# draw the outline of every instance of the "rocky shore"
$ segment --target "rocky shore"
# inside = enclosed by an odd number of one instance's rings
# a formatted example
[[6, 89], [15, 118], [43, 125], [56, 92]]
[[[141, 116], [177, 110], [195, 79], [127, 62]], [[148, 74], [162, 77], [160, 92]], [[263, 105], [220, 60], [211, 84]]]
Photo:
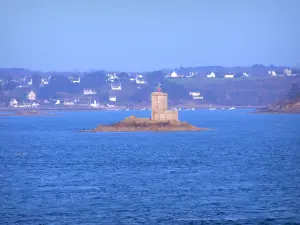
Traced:
[[132, 116], [124, 119], [124, 120], [114, 124], [110, 125], [100, 125], [94, 129], [90, 130], [83, 130], [80, 132], [131, 132], [152, 131], [196, 131], [209, 130], [206, 128], [202, 128], [196, 127], [186, 122], [176, 121], [154, 121], [147, 118], [138, 118], [134, 116]]
[[47, 113], [34, 110], [28, 111], [29, 110], [26, 110], [22, 111], [18, 111], [14, 113], [6, 114], [0, 114], [0, 116], [53, 116], [56, 114]]
[[256, 110], [257, 111], [252, 112], [252, 114], [300, 114], [300, 99], [295, 99], [297, 100], [288, 100], [282, 101], [268, 107]]

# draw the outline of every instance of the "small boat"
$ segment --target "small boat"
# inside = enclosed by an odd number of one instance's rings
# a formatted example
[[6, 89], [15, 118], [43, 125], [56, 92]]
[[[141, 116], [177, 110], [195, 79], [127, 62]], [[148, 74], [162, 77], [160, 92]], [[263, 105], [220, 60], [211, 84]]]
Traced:
[[229, 110], [234, 110], [235, 108], [236, 107], [233, 107], [229, 108]]
[[195, 110], [195, 108], [192, 108], [192, 110]]
[[209, 110], [216, 110], [216, 108], [209, 108]]

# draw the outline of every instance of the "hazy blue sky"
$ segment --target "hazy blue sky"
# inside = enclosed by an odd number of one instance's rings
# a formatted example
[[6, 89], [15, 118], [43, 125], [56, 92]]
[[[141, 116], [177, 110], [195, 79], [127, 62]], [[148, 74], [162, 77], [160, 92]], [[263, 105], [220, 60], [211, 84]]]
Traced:
[[149, 70], [182, 66], [204, 66], [209, 65], [238, 66], [251, 65], [255, 63], [282, 65], [295, 65], [300, 62], [300, 0], [0, 0], [0, 67], [19, 67], [43, 70], [69, 70], [110, 69], [127, 71], [134, 70]]

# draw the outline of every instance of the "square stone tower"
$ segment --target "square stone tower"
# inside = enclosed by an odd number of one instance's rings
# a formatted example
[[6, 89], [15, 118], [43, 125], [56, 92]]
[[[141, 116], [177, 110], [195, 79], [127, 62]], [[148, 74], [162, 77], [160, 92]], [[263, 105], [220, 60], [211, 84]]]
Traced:
[[167, 93], [159, 92], [153, 92], [151, 97], [152, 107], [152, 111], [151, 120], [159, 121], [163, 121], [178, 120], [178, 111], [172, 110], [168, 110], [168, 97]]

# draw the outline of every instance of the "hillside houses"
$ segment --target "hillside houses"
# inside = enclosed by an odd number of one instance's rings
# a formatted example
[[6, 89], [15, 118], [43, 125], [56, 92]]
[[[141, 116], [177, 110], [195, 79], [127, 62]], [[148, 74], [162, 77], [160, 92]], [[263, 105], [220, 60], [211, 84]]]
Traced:
[[115, 82], [111, 83], [111, 90], [115, 91], [119, 91], [122, 90], [122, 87], [120, 82]]
[[83, 91], [83, 95], [95, 95], [98, 93], [93, 89], [84, 89]]

